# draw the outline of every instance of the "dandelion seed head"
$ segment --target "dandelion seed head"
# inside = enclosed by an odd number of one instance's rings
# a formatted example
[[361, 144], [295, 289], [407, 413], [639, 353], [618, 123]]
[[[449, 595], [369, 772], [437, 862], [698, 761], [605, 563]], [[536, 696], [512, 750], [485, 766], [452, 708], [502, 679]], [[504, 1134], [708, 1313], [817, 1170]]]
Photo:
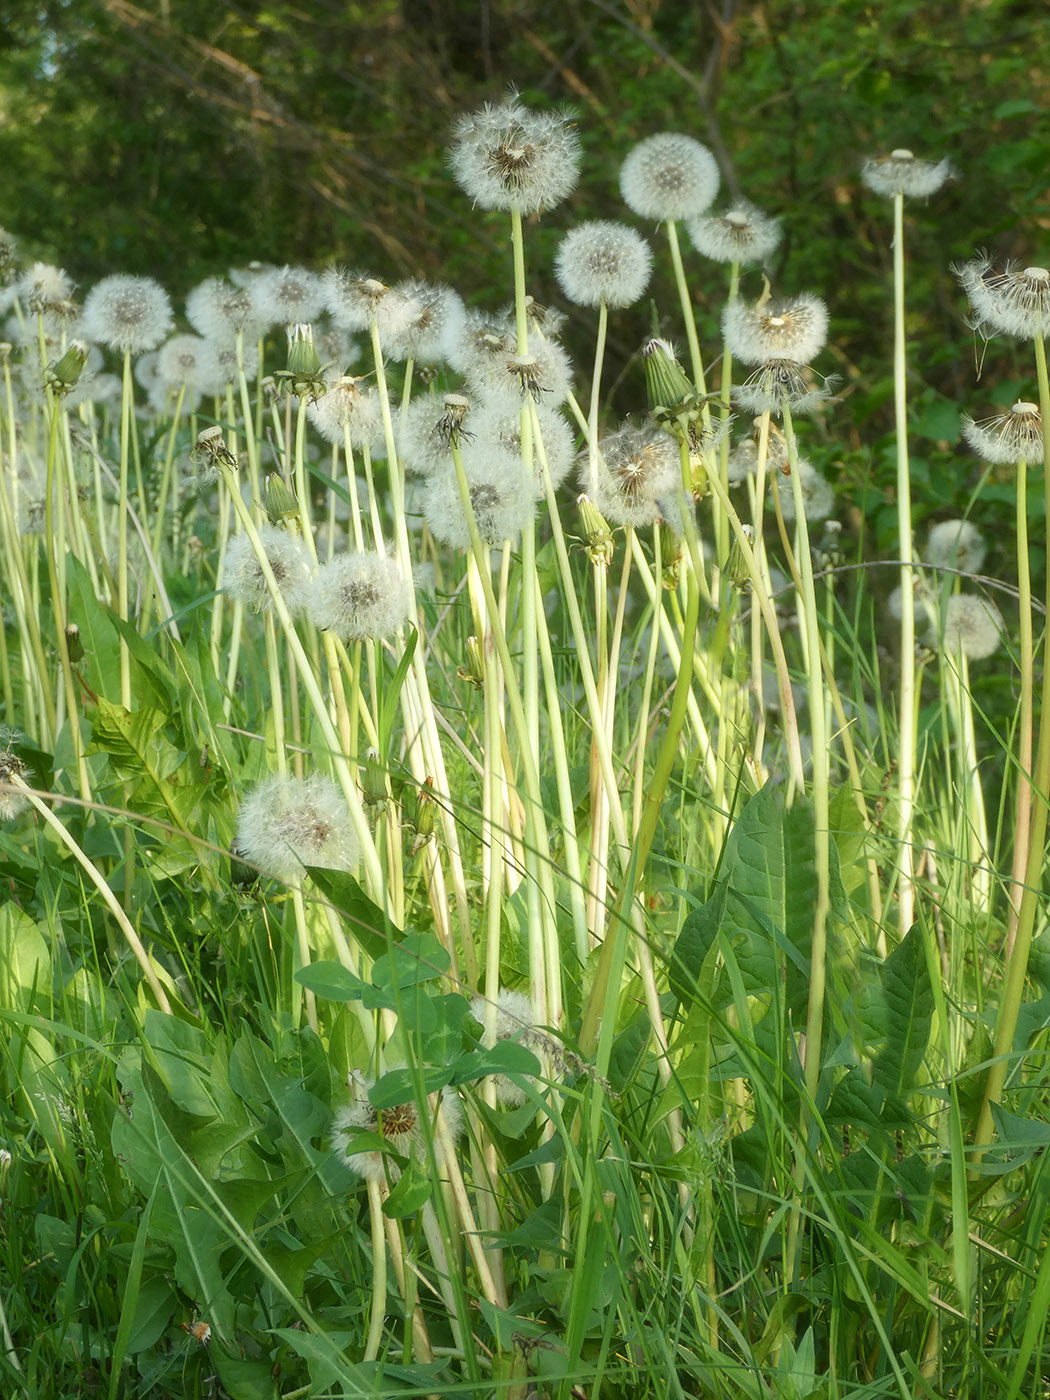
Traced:
[[[807, 522], [822, 521], [832, 514], [835, 506], [834, 490], [822, 473], [804, 459], [798, 459], [794, 469], [798, 471], [802, 489], [803, 501]], [[776, 477], [782, 516], [790, 524], [796, 517], [794, 491], [790, 479], [781, 472]]]
[[[481, 462], [468, 477], [469, 494], [482, 543], [493, 548], [507, 541], [515, 542], [535, 512], [535, 487], [520, 467], [510, 475], [503, 467]], [[450, 468], [434, 472], [424, 484], [421, 500], [424, 515], [435, 538], [457, 550], [469, 549], [470, 536], [455, 474]]]
[[[284, 601], [293, 615], [301, 613], [306, 606], [307, 586], [310, 576], [310, 559], [304, 544], [284, 530], [263, 524], [257, 529], [267, 558]], [[256, 611], [269, 611], [272, 607], [272, 598], [258, 559], [247, 534], [239, 534], [229, 540], [219, 574], [219, 587], [245, 606]]]
[[[484, 402], [474, 410], [470, 419], [471, 437], [463, 449], [464, 462], [469, 472], [487, 459], [495, 469], [503, 462], [508, 473], [518, 470], [522, 464], [521, 413], [518, 407], [497, 399]], [[536, 406], [536, 423], [553, 485], [556, 489], [566, 478], [575, 461], [575, 441], [572, 429], [562, 413], [543, 402]], [[534, 442], [534, 464], [537, 492], [541, 493], [539, 444]]]
[[781, 416], [786, 406], [794, 416], [812, 413], [829, 398], [836, 382], [834, 377], [825, 378], [818, 386], [812, 382], [813, 370], [792, 360], [773, 359], [760, 366], [741, 384], [734, 387], [732, 395], [733, 401], [750, 413], [759, 414], [766, 412]]
[[28, 770], [24, 762], [8, 748], [0, 749], [0, 821], [10, 821], [22, 813], [30, 804], [28, 797], [13, 784], [12, 779], [24, 779]]
[[991, 601], [975, 595], [959, 594], [950, 597], [946, 605], [942, 643], [946, 651], [961, 651], [969, 661], [979, 661], [991, 656], [1001, 646], [1004, 629], [1003, 620], [999, 611]]
[[187, 334], [182, 334], [169, 338], [157, 353], [153, 387], [162, 391], [184, 385], [191, 389], [207, 391], [215, 378], [214, 357], [211, 347], [207, 341], [200, 337]]
[[261, 781], [244, 797], [239, 810], [236, 843], [237, 853], [244, 861], [259, 868], [261, 874], [287, 882], [299, 880], [306, 865], [351, 871], [357, 864], [359, 850], [345, 799], [337, 785], [325, 775], [316, 774], [303, 778], [276, 774]]
[[29, 312], [53, 317], [60, 322], [68, 321], [75, 315], [77, 309], [73, 299], [75, 284], [64, 269], [44, 262], [35, 262], [23, 272], [16, 285], [19, 298]]
[[582, 454], [580, 484], [606, 519], [615, 525], [642, 527], [667, 518], [667, 512], [682, 493], [681, 459], [678, 443], [668, 434], [652, 428], [637, 428], [629, 425], [602, 439], [599, 444], [597, 481], [591, 482], [588, 454]]
[[[531, 1049], [544, 1049], [549, 1037], [537, 1031], [535, 1010], [530, 998], [521, 992], [500, 988], [496, 1000], [495, 1031], [490, 1044], [511, 1040]], [[527, 1094], [506, 1075], [494, 1075], [496, 1099], [507, 1106], [518, 1106], [526, 1102]], [[483, 995], [471, 999], [471, 1016], [485, 1028], [488, 1018], [488, 1001]], [[489, 1043], [486, 1032], [485, 1043]]]
[[721, 215], [704, 215], [686, 220], [686, 229], [695, 250], [702, 255], [717, 262], [762, 263], [770, 257], [780, 243], [781, 235], [780, 220], [766, 215], [746, 201], [737, 201]]
[[555, 272], [565, 297], [578, 305], [596, 308], [604, 303], [607, 307], [620, 308], [631, 305], [641, 297], [649, 281], [653, 255], [645, 239], [629, 226], [607, 220], [595, 220], [578, 225], [561, 240], [555, 259]]
[[962, 436], [982, 459], [991, 463], [1014, 465], [1022, 463], [1037, 465], [1042, 464], [1044, 453], [1041, 416], [1039, 405], [1026, 401], [1016, 401], [1009, 410], [978, 422], [964, 415], [962, 422]]
[[1020, 269], [1011, 263], [997, 271], [986, 255], [981, 254], [964, 264], [955, 266], [953, 270], [967, 295], [972, 310], [975, 329], [985, 336], [998, 332], [1019, 339], [1032, 340], [1050, 335], [1050, 270], [1036, 265]]
[[448, 157], [455, 180], [476, 205], [489, 210], [516, 211], [524, 216], [548, 211], [568, 196], [577, 184], [581, 152], [579, 138], [570, 115], [566, 112], [534, 112], [513, 96], [498, 104], [487, 104], [480, 110], [461, 118], [456, 124]]
[[399, 454], [408, 472], [427, 477], [437, 470], [446, 470], [452, 466], [452, 447], [465, 448], [474, 436], [473, 428], [474, 410], [471, 398], [456, 391], [441, 395], [420, 395], [414, 398], [401, 413], [399, 421]]
[[825, 346], [828, 328], [828, 310], [822, 299], [812, 294], [802, 294], [793, 298], [772, 300], [750, 306], [739, 299], [728, 302], [723, 314], [722, 326], [728, 347], [734, 358], [746, 365], [758, 365], [771, 360], [789, 360], [807, 366]]
[[355, 450], [374, 447], [383, 430], [380, 399], [375, 388], [366, 386], [362, 377], [345, 375], [329, 381], [326, 393], [308, 405], [307, 416], [327, 442], [342, 447], [348, 432], [351, 446]]
[[207, 278], [190, 292], [186, 301], [186, 314], [191, 326], [204, 338], [221, 343], [234, 342], [239, 331], [246, 342], [253, 342], [265, 333], [271, 323], [259, 313], [248, 288], [234, 285], [218, 276]]
[[170, 300], [164, 288], [152, 278], [116, 274], [102, 279], [89, 292], [84, 303], [81, 324], [83, 336], [116, 351], [138, 353], [156, 348], [170, 332], [173, 322]]
[[319, 568], [307, 589], [307, 611], [318, 629], [330, 631], [344, 641], [391, 637], [411, 616], [414, 598], [411, 583], [404, 579], [394, 558], [374, 553], [346, 553], [337, 555]]
[[882, 157], [865, 159], [861, 171], [863, 182], [877, 194], [892, 197], [898, 194], [914, 198], [926, 198], [938, 191], [955, 173], [950, 161], [946, 159], [936, 162], [919, 159], [910, 150], [899, 148]]
[[982, 534], [972, 522], [961, 519], [954, 519], [935, 524], [929, 531], [924, 559], [931, 565], [958, 569], [968, 573], [976, 573], [980, 568], [986, 555], [986, 543]]
[[277, 325], [285, 326], [312, 323], [325, 307], [321, 279], [318, 275], [304, 268], [287, 265], [261, 272], [251, 280], [249, 288], [251, 300], [259, 321], [267, 328]]
[[451, 287], [432, 284], [420, 279], [413, 279], [395, 286], [392, 299], [398, 299], [403, 309], [397, 329], [385, 329], [380, 320], [380, 336], [385, 351], [391, 359], [402, 361], [410, 358], [419, 363], [431, 366], [448, 363], [450, 348], [460, 337], [466, 318], [466, 312], [462, 299]]
[[709, 150], [699, 142], [685, 134], [668, 132], [654, 135], [637, 144], [628, 155], [620, 170], [620, 186], [622, 197], [630, 209], [641, 217], [659, 221], [685, 219], [703, 213], [713, 201], [718, 191], [720, 175], [717, 163]]
[[559, 343], [553, 340], [544, 340], [531, 347], [528, 355], [519, 355], [513, 350], [505, 349], [494, 351], [488, 358], [478, 353], [466, 372], [467, 385], [478, 397], [499, 398], [506, 404], [521, 405], [527, 396], [535, 402], [554, 407], [565, 401], [571, 387], [572, 377], [571, 363], [567, 353]]
[[[375, 1150], [354, 1151], [355, 1142], [362, 1131], [379, 1134], [393, 1155], [422, 1163], [426, 1158], [426, 1135], [416, 1103], [408, 1101], [379, 1110], [370, 1103], [368, 1093], [376, 1081], [353, 1074], [356, 1097], [336, 1113], [333, 1119], [331, 1133], [333, 1148], [351, 1171], [363, 1180], [378, 1183], [399, 1179], [401, 1167], [391, 1154]], [[449, 1142], [455, 1143], [463, 1132], [463, 1114], [461, 1101], [453, 1088], [447, 1087], [441, 1091], [439, 1102]], [[435, 1138], [433, 1146], [437, 1163], [440, 1168], [446, 1160], [442, 1143]], [[390, 1065], [391, 1070], [402, 1066]]]

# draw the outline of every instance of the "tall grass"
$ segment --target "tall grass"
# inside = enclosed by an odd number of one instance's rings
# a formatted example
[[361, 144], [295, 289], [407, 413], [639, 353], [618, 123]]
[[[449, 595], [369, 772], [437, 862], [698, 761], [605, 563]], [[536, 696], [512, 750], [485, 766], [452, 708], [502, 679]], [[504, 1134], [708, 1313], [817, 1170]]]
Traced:
[[[680, 304], [657, 310], [662, 326], [687, 337], [688, 369], [658, 340], [627, 367], [634, 423], [609, 422], [599, 380], [615, 299], [595, 295], [597, 354], [561, 387], [556, 320], [529, 299], [529, 226], [510, 209], [506, 288], [460, 289], [482, 310], [447, 343], [424, 341], [424, 324], [463, 313], [425, 289], [329, 273], [329, 310], [360, 339], [340, 338], [312, 273], [297, 273], [313, 325], [230, 332], [224, 368], [168, 367], [124, 353], [118, 378], [78, 349], [77, 305], [36, 265], [9, 269], [1, 415], [0, 568], [3, 572], [0, 975], [3, 1045], [0, 1367], [7, 1396], [412, 1396], [1016, 1397], [1046, 1395], [1049, 963], [1041, 902], [1050, 751], [1043, 611], [1017, 619], [1016, 588], [924, 557], [910, 533], [901, 198], [885, 229], [897, 244], [896, 418], [902, 539], [884, 561], [835, 521], [829, 433], [847, 409], [807, 366], [754, 369], [694, 326], [689, 280], [714, 275], [665, 222]], [[329, 560], [349, 551], [385, 559], [374, 583], [318, 605]], [[999, 600], [983, 655], [952, 610], [958, 591]], [[1031, 443], [1017, 475], [1021, 597], [1031, 598], [1025, 494]], [[727, 295], [767, 306], [758, 273], [731, 262]], [[502, 378], [518, 391], [499, 437], [481, 414]], [[881, 588], [894, 571], [904, 580], [903, 627], [885, 619]], [[263, 273], [244, 271], [244, 306], [261, 307]], [[1036, 338], [1036, 393], [1047, 421], [1046, 367]]]

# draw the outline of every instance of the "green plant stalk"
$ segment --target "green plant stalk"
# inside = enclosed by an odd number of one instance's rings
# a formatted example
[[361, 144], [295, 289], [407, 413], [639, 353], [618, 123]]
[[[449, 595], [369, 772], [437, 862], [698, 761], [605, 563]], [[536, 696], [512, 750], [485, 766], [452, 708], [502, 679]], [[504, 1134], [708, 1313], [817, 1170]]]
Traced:
[[[631, 832], [635, 836], [639, 828], [644, 795], [647, 748], [647, 737], [651, 720], [652, 693], [659, 642], [659, 620], [663, 615], [662, 600], [663, 589], [661, 585], [662, 567], [660, 526], [658, 522], [653, 528], [654, 578], [657, 582], [651, 598], [653, 613], [635, 739], [635, 764]], [[629, 544], [632, 549], [635, 545], [632, 529]]]
[[1016, 524], [1019, 622], [1020, 708], [1017, 742], [1018, 785], [1015, 810], [1014, 847], [1009, 895], [1008, 928], [1005, 955], [1009, 959], [1015, 941], [1028, 857], [1032, 804], [1033, 715], [1035, 686], [1031, 580], [1027, 516], [1027, 461], [1017, 463], [1016, 490]]
[[[129, 462], [133, 392], [130, 352], [125, 352], [123, 364], [123, 387], [122, 392], [119, 476], [118, 529], [118, 615], [122, 621], [128, 621], [129, 600], [128, 577]], [[119, 645], [121, 703], [126, 710], [131, 710], [130, 654], [126, 640], [122, 636]]]
[[[1028, 857], [1015, 937], [1007, 960], [1005, 981], [997, 1019], [992, 1063], [988, 1071], [974, 1134], [973, 1166], [978, 1166], [992, 1139], [992, 1104], [999, 1102], [1008, 1073], [1022, 1000], [1036, 920], [1042, 898], [1041, 892], [1050, 788], [1050, 645], [1045, 641], [1037, 755], [1032, 787], [1038, 798], [1033, 807]], [[1044, 504], [1050, 521], [1050, 382], [1048, 378], [1045, 342], [1036, 338], [1034, 344], [1042, 426]], [[1047, 538], [1046, 602], [1050, 619], [1050, 534]]]
[[63, 513], [60, 509], [57, 529], [55, 520], [56, 462], [60, 406], [54, 395], [48, 390], [48, 406], [50, 410], [49, 442], [46, 473], [45, 518], [45, 542], [51, 604], [66, 702], [68, 725], [81, 798], [86, 802], [91, 801], [91, 787], [87, 768], [75, 686], [69, 652], [64, 581], [59, 578], [59, 553], [64, 554], [65, 536], [63, 525]]
[[914, 920], [915, 902], [912, 822], [917, 796], [916, 773], [917, 728], [916, 724], [915, 641], [913, 546], [907, 415], [903, 194], [894, 195], [893, 271], [894, 275], [894, 398], [897, 472], [896, 479], [901, 590], [900, 669], [897, 770], [898, 790], [898, 811], [897, 816], [899, 927], [904, 935]]
[[172, 1009], [165, 990], [152, 966], [150, 959], [138, 935], [102, 874], [50, 808], [14, 773], [8, 778], [12, 786], [22, 791], [30, 803], [56, 835], [61, 843], [77, 861], [99, 893], [125, 938], [141, 968], [159, 1009], [171, 1015]]
[[372, 1246], [372, 1265], [373, 1269], [369, 1329], [363, 1356], [365, 1362], [373, 1361], [378, 1357], [387, 1302], [387, 1267], [386, 1244], [384, 1235], [382, 1205], [378, 1183], [370, 1179], [367, 1183], [367, 1188]]
[[[694, 383], [701, 396], [705, 396], [707, 391], [703, 364], [691, 298], [682, 259], [676, 224], [674, 220], [667, 220], [664, 224], [671, 256], [675, 279], [684, 321]], [[705, 403], [703, 410], [703, 420], [706, 428], [710, 422], [710, 411]]]
[[229, 467], [221, 466], [220, 471], [241, 526], [250, 539], [289, 649], [299, 668], [300, 676], [328, 749], [335, 776], [347, 801], [354, 830], [359, 842], [366, 874], [374, 890], [382, 891], [385, 881], [378, 855], [347, 760], [340, 747], [339, 738], [329, 714], [327, 704], [274, 575], [251, 514], [242, 499], [236, 477]]

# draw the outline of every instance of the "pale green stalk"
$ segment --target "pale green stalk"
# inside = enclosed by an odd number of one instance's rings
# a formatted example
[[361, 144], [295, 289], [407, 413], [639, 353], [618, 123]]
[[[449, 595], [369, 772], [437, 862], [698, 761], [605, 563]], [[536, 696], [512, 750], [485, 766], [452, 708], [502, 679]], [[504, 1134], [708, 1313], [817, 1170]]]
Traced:
[[1017, 761], [1018, 783], [1015, 814], [1014, 847], [1009, 894], [1008, 929], [1005, 953], [1009, 960], [1016, 935], [1028, 857], [1032, 804], [1033, 715], [1035, 686], [1031, 580], [1027, 515], [1027, 462], [1019, 461], [1016, 471], [1016, 550], [1018, 581], [1020, 689], [1020, 711], [1017, 742]]
[[136, 931], [115, 897], [111, 888], [96, 866], [46, 804], [22, 780], [17, 774], [11, 774], [7, 780], [12, 786], [22, 791], [30, 803], [81, 867], [99, 893], [125, 938], [141, 968], [159, 1009], [169, 1015], [172, 1011], [166, 992]]
[[[133, 395], [130, 352], [125, 352], [123, 364], [123, 385], [121, 411], [118, 522], [118, 615], [122, 621], [128, 621], [128, 557], [129, 485], [129, 456]], [[126, 640], [122, 636], [119, 643], [121, 703], [126, 710], [131, 710], [130, 654]]]
[[897, 754], [898, 808], [897, 814], [899, 927], [904, 935], [914, 921], [915, 901], [913, 839], [912, 825], [916, 799], [916, 749], [917, 745], [915, 672], [914, 555], [911, 515], [911, 495], [908, 451], [903, 208], [903, 194], [894, 195], [894, 399], [897, 463], [896, 487], [901, 571], [900, 685], [898, 715], [898, 745]]
[[[973, 1137], [975, 1147], [971, 1162], [976, 1167], [990, 1144], [993, 1124], [992, 1105], [1000, 1101], [1013, 1058], [1014, 1040], [1022, 1002], [1036, 920], [1040, 910], [1050, 788], [1050, 648], [1044, 640], [1044, 658], [1038, 744], [1032, 787], [1038, 799], [1033, 804], [1028, 860], [1014, 941], [1007, 959], [1005, 981], [997, 1017], [993, 1057], [984, 1086], [982, 1101]], [[1034, 341], [1043, 439], [1043, 461], [1044, 505], [1050, 521], [1050, 390], [1044, 341], [1038, 338]], [[1050, 534], [1047, 538], [1046, 603], [1050, 619]]]

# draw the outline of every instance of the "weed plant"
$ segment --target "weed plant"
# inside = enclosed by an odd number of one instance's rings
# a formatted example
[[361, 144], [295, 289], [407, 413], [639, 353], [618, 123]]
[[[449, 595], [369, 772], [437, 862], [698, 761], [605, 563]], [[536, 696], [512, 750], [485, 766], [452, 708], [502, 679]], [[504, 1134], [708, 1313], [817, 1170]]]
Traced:
[[[818, 372], [837, 315], [833, 289], [771, 287], [762, 270], [778, 243], [778, 222], [741, 200], [721, 211], [715, 159], [686, 134], [653, 134], [623, 164], [624, 222], [570, 222], [582, 137], [566, 113], [530, 111], [514, 97], [461, 119], [450, 160], [465, 201], [506, 216], [507, 286], [463, 289], [385, 282], [376, 268], [244, 268], [196, 287], [181, 319], [151, 278], [111, 276], [78, 301], [71, 278], [3, 243], [0, 698], [2, 1104], [0, 1370], [9, 1397], [530, 1397], [1029, 1397], [1047, 1394], [1050, 959], [1042, 905], [1050, 750], [1050, 671], [1028, 535], [1045, 479], [1050, 273], [967, 263], [958, 275], [992, 386], [1001, 334], [1033, 346], [1033, 376], [966, 432], [987, 469], [925, 538], [911, 524], [922, 486], [909, 457], [909, 403], [907, 237], [914, 220], [933, 220], [947, 168], [899, 150], [864, 167], [894, 253], [895, 344], [884, 349], [895, 390], [896, 547], [875, 553], [856, 465], [837, 462], [836, 419], [863, 386]], [[594, 358], [574, 368], [558, 340], [564, 312], [529, 297], [529, 231], [555, 208], [568, 227], [554, 266], [565, 301], [594, 322]], [[654, 335], [620, 375], [631, 418], [613, 418], [602, 377], [609, 321], [644, 298], [654, 260], [672, 269], [678, 304], [652, 307]], [[973, 514], [985, 489], [1011, 504], [1016, 576], [987, 578]], [[694, 287], [725, 283], [721, 329], [694, 322]]]

